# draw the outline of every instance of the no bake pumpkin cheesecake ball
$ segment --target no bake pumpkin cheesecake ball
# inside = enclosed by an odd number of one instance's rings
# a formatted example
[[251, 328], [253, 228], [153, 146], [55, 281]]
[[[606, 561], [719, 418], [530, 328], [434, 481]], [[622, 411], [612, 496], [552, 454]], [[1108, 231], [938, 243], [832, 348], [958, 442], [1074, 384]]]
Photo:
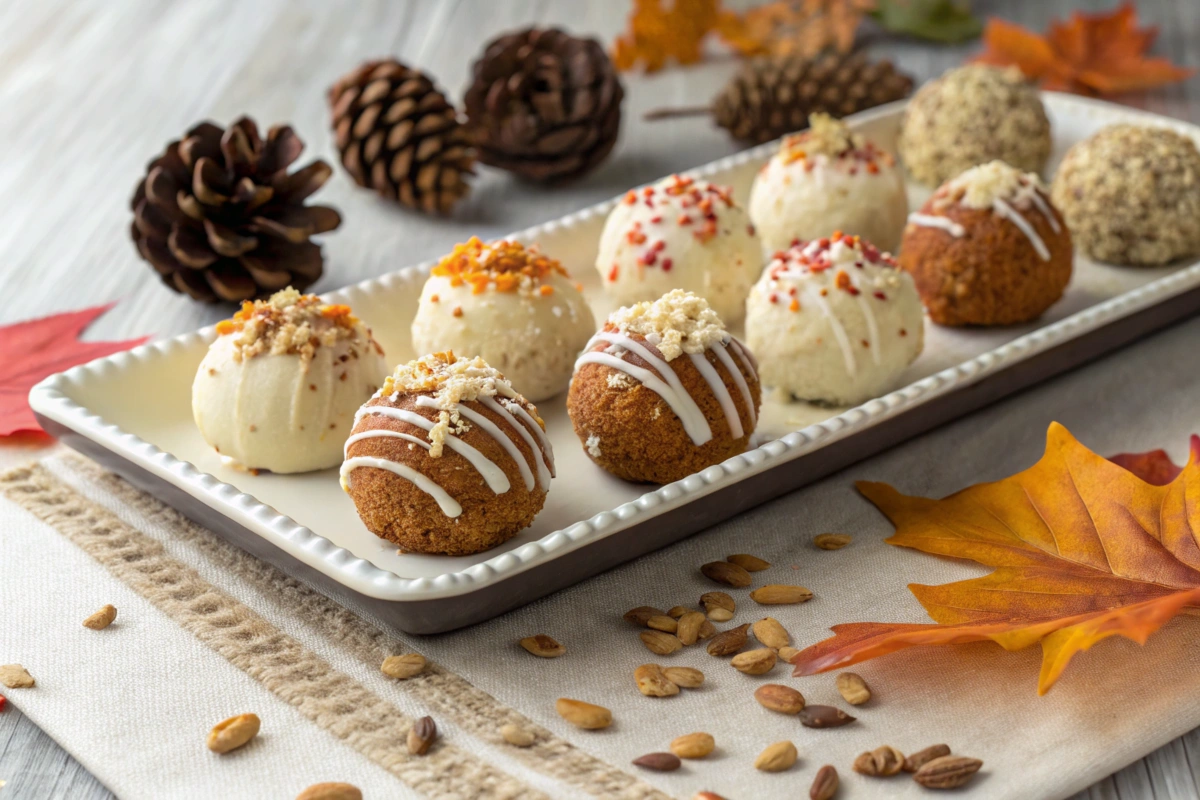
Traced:
[[614, 311], [578, 360], [568, 396], [568, 410], [576, 433], [590, 458], [600, 467], [625, 480], [663, 484], [678, 480], [744, 451], [756, 426], [761, 397], [756, 363], [751, 353], [726, 330], [720, 318], [701, 296], [675, 289], [656, 301], [640, 303]]
[[827, 237], [836, 231], [857, 235], [890, 251], [897, 246], [909, 211], [903, 177], [894, 157], [828, 114], [813, 114], [809, 131], [785, 137], [777, 154], [761, 169], [754, 182], [747, 208], [766, 252], [782, 251], [794, 243]]
[[482, 358], [460, 358], [451, 353], [435, 353], [397, 367], [374, 396], [358, 410], [351, 436], [345, 441], [345, 458], [341, 471], [342, 486], [354, 502], [361, 519], [371, 532], [409, 551], [436, 554], [465, 555], [496, 547], [530, 525], [543, 506], [554, 471], [553, 453], [537, 408]]
[[486, 244], [474, 237], [451, 252], [434, 267], [424, 287], [412, 326], [413, 349], [420, 353], [453, 351], [461, 356], [479, 356], [502, 372], [523, 396], [537, 403], [567, 389], [575, 359], [595, 330], [595, 317], [580, 291], [559, 262], [542, 254], [535, 245], [528, 247], [510, 240]]
[[836, 405], [855, 405], [892, 390], [898, 377], [923, 349], [923, 311], [911, 277], [899, 270], [893, 259], [859, 237], [837, 234], [831, 237], [798, 244], [774, 256], [748, 298], [747, 342], [761, 360], [760, 376], [764, 385], [798, 399]]
[[1002, 160], [1023, 171], [1040, 173], [1045, 166], [1052, 147], [1050, 124], [1037, 89], [1015, 68], [1000, 68], [978, 64], [955, 68], [921, 87], [905, 109], [899, 141], [899, 152], [904, 165], [916, 180], [929, 186], [936, 186], [969, 168], [995, 160]]
[[288, 288], [265, 300], [245, 303], [232, 319], [217, 324], [217, 334], [200, 366], [193, 383], [192, 404], [194, 419], [204, 439], [224, 457], [242, 468], [292, 473], [330, 468], [341, 461], [342, 444], [349, 432], [356, 409], [373, 392], [388, 371], [381, 350], [368, 329], [345, 305], [326, 305], [319, 298]]
[[609, 215], [601, 236], [596, 263], [608, 294], [621, 305], [654, 300], [672, 289], [682, 289], [704, 297], [721, 318], [732, 325], [742, 319], [746, 294], [761, 270], [763, 259], [758, 237], [745, 211], [732, 200], [731, 189], [676, 174], [642, 190], [630, 191]]
[[918, 213], [911, 215], [899, 256], [900, 266], [912, 275], [931, 320], [942, 325], [1008, 325], [1034, 320], [1061, 298], [1072, 274], [1073, 252], [1071, 235], [1036, 173], [1025, 173], [999, 161], [972, 168], [939, 188]]
[[1200, 153], [1192, 139], [1164, 128], [1123, 124], [1111, 126], [1070, 147], [1053, 180], [1051, 196], [1064, 217], [1078, 248], [1090, 257], [1103, 262], [1140, 266], [1157, 266], [1200, 251]]

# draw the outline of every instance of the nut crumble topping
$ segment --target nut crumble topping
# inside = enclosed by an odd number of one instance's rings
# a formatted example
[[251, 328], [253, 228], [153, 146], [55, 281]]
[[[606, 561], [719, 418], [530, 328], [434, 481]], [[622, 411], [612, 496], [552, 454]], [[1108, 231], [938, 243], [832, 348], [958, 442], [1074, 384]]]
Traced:
[[895, 162], [893, 156], [879, 148], [860, 134], [854, 133], [847, 124], [824, 113], [816, 113], [811, 116], [809, 130], [785, 137], [780, 147], [780, 156], [785, 164], [801, 162], [807, 170], [811, 170], [819, 163], [831, 163], [840, 167], [845, 166], [853, 175], [861, 167], [871, 174], [879, 173], [879, 163], [891, 168]]
[[653, 302], [643, 302], [616, 310], [609, 318], [608, 324], [623, 333], [639, 334], [656, 347], [668, 362], [684, 353], [701, 353], [727, 340], [730, 336], [720, 318], [703, 297], [676, 288]]
[[[234, 337], [234, 360], [238, 361], [264, 354], [278, 355], [299, 354], [304, 362], [310, 361], [318, 347], [331, 347], [346, 340], [353, 345], [371, 345], [382, 353], [367, 329], [363, 328], [348, 306], [326, 304], [314, 295], [301, 293], [289, 286], [264, 300], [246, 301], [231, 319], [219, 322], [216, 327], [218, 335]], [[355, 349], [350, 357], [358, 357]]]
[[471, 285], [473, 294], [481, 294], [490, 289], [502, 292], [518, 292], [543, 296], [553, 295], [554, 287], [541, 283], [549, 274], [569, 275], [560, 262], [542, 254], [536, 244], [526, 247], [519, 242], [506, 240], [486, 244], [476, 236], [466, 242], [459, 244], [432, 269], [432, 275], [449, 278], [452, 286]]
[[967, 170], [941, 187], [934, 195], [932, 207], [938, 211], [955, 202], [967, 208], [978, 209], [994, 208], [998, 199], [1024, 211], [1039, 204], [1037, 194], [1047, 195], [1048, 191], [1038, 175], [1031, 172], [1023, 172], [1002, 161], [994, 160]]

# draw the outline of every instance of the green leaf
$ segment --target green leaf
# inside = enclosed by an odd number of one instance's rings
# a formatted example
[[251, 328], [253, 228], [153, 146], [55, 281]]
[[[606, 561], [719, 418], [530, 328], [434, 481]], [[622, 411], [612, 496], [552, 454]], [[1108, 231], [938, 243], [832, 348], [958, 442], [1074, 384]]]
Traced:
[[968, 3], [963, 0], [880, 0], [877, 9], [871, 14], [885, 30], [948, 44], [958, 43], [972, 39], [980, 35], [982, 28], [982, 22], [972, 14]]

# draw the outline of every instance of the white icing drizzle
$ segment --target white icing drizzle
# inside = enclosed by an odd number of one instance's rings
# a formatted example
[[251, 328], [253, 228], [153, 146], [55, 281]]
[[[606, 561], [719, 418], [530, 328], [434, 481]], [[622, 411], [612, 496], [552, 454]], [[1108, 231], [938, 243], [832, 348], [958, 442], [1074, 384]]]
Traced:
[[518, 402], [507, 399], [500, 404], [510, 411], [515, 411], [517, 415], [523, 419], [534, 432], [542, 446], [543, 452], [548, 460], [548, 467], [552, 477], [556, 477], [555, 459], [552, 445], [548, 436], [536, 419]]
[[731, 338], [728, 345], [714, 349], [714, 352], [733, 378], [739, 389], [745, 402], [750, 422], [752, 428], [756, 427], [757, 420], [751, 391], [741, 371], [734, 362], [728, 351], [736, 346], [736, 341]]
[[432, 497], [446, 517], [455, 518], [461, 515], [463, 507], [440, 486], [419, 472], [406, 465], [382, 458], [361, 456], [348, 459], [343, 462], [340, 473], [343, 486], [347, 485], [350, 472], [359, 467], [370, 467], [389, 471], [407, 480]]
[[915, 212], [908, 215], [908, 222], [914, 224], [925, 227], [937, 228], [945, 231], [953, 237], [958, 238], [965, 236], [965, 228], [961, 225], [946, 217], [940, 216], [930, 215]]
[[[534, 454], [537, 468], [539, 485], [544, 489], [548, 489], [553, 472], [551, 459], [544, 453], [525, 426], [514, 416], [509, 407], [503, 406], [493, 398], [480, 395], [477, 399], [481, 404], [503, 417], [519, 434]], [[519, 407], [518, 403], [513, 403], [511, 407]], [[534, 423], [534, 427], [541, 428]]]
[[1028, 196], [1032, 203], [1036, 206], [1048, 223], [1054, 233], [1061, 233], [1061, 226], [1054, 214], [1041, 195], [1040, 191], [1034, 190]]
[[370, 438], [399, 438], [416, 444], [428, 450], [432, 447], [429, 443], [419, 438], [406, 433], [397, 432], [389, 429], [374, 429], [351, 435], [347, 440], [344, 446], [344, 458], [348, 457], [348, 450], [350, 445], [358, 441]]
[[735, 337], [730, 336], [730, 342], [736, 355], [745, 367], [747, 372], [757, 376], [758, 370], [758, 364], [756, 359], [752, 353]]
[[[518, 469], [528, 491], [533, 491], [535, 484], [534, 477], [527, 461], [514, 442], [486, 417], [468, 408], [462, 404], [458, 404], [457, 411], [460, 416], [475, 424], [494, 438], [516, 463]], [[435, 399], [431, 397], [422, 395], [416, 398], [416, 406], [440, 410]]]
[[[451, 434], [447, 433], [445, 437], [445, 444], [465, 458], [480, 474], [490, 489], [497, 494], [505, 493], [512, 487], [503, 470], [477, 449]], [[428, 431], [433, 429], [435, 423], [422, 415], [403, 409], [379, 405], [375, 406], [363, 406], [355, 415], [353, 427], [356, 427], [363, 417], [369, 414], [382, 415], [403, 421]]]
[[854, 351], [844, 327], [836, 315], [832, 313], [825, 298], [821, 297], [818, 291], [814, 291], [811, 285], [805, 290], [806, 301], [814, 302], [821, 310], [829, 322], [834, 334], [842, 351], [847, 374], [851, 377], [855, 377], [857, 372], [857, 365]]
[[1024, 216], [1005, 201], [998, 197], [993, 200], [993, 208], [997, 214], [1011, 221], [1028, 239], [1042, 260], [1046, 261], [1050, 260], [1050, 253], [1040, 236]]
[[[669, 364], [638, 342], [623, 334], [603, 330], [594, 335], [575, 365], [576, 370], [585, 363], [598, 363], [626, 373], [656, 393], [665, 401], [680, 420], [693, 443], [699, 447], [713, 438], [712, 431], [704, 414], [684, 387]], [[636, 354], [661, 373], [662, 379], [652, 371], [637, 366], [607, 353], [589, 349], [599, 341], [606, 341]]]
[[732, 437], [737, 440], [744, 435], [738, 411], [732, 397], [720, 375], [706, 357], [706, 353], [688, 353], [689, 357], [703, 377], [722, 408]]

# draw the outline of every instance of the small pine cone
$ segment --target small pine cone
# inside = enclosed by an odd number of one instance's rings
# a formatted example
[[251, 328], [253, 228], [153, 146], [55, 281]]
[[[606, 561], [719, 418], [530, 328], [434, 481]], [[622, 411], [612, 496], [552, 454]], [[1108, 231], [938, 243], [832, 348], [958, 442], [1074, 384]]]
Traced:
[[446, 213], [470, 190], [466, 177], [474, 174], [475, 151], [455, 109], [427, 76], [392, 59], [367, 62], [337, 81], [328, 93], [336, 141], [343, 165], [357, 183], [407, 207], [428, 213]]
[[796, 56], [753, 59], [732, 77], [713, 103], [713, 111], [716, 121], [736, 138], [756, 142], [766, 142], [807, 126], [809, 115], [815, 112], [824, 112], [839, 118], [869, 108], [906, 97], [912, 90], [912, 78], [896, 71], [889, 61], [868, 62], [861, 53], [845, 54], [828, 53], [811, 60]]
[[596, 40], [574, 37], [558, 29], [531, 28], [503, 35], [489, 43], [472, 68], [473, 80], [464, 97], [465, 110], [483, 162], [534, 181], [556, 181], [577, 177], [595, 168], [611, 151], [618, 137], [624, 92], [611, 60]]
[[305, 147], [289, 125], [271, 127], [264, 142], [254, 121], [244, 116], [225, 130], [210, 122], [201, 122], [147, 166], [147, 174], [138, 184], [130, 205], [134, 213], [131, 235], [142, 258], [152, 265], [167, 286], [202, 302], [241, 301], [291, 286], [303, 292], [323, 275], [322, 249], [309, 238], [337, 228], [342, 220], [334, 208], [304, 205], [307, 198], [322, 187], [331, 174], [331, 167], [321, 159], [291, 174], [286, 171]]

